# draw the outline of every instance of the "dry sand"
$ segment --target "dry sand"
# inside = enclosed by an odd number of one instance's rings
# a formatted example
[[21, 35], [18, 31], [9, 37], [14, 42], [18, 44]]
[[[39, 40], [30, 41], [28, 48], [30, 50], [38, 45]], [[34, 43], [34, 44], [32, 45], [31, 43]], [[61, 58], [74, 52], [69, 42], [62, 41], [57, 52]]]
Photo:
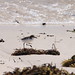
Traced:
[[[40, 25], [0, 25], [0, 38], [2, 38], [6, 41], [4, 43], [0, 43], [0, 68], [1, 66], [0, 71], [0, 75], [4, 74], [3, 73], [3, 72], [8, 71], [14, 71], [12, 70], [16, 67], [22, 68], [27, 66], [31, 66], [32, 68], [32, 65], [40, 65], [44, 63], [49, 63], [53, 62], [51, 63], [56, 64], [57, 67], [61, 69], [62, 68], [63, 68], [61, 65], [62, 61], [66, 60], [67, 59], [71, 58], [72, 55], [75, 55], [75, 33], [71, 32], [67, 32], [66, 30], [73, 30], [74, 26], [75, 25], [69, 24], [71, 25], [67, 25], [63, 24], [65, 25], [48, 25], [44, 26]], [[16, 48], [23, 48], [23, 47], [22, 43], [23, 44], [21, 40], [22, 37], [31, 35], [32, 34], [36, 36], [40, 36], [39, 35], [41, 36], [39, 37], [38, 38], [33, 40], [32, 43], [32, 47], [35, 49], [43, 49], [48, 50], [46, 49], [51, 49], [52, 45], [52, 43], [56, 43], [55, 44], [59, 52], [61, 53], [60, 56], [46, 55], [35, 55], [19, 56], [11, 56], [11, 53], [15, 51]], [[73, 68], [64, 68], [67, 70], [70, 72], [75, 72], [75, 69]], [[52, 37], [47, 37], [47, 35], [55, 35]], [[20, 59], [19, 61], [19, 57], [23, 60], [21, 61]], [[45, 33], [46, 34], [39, 34], [41, 33]], [[28, 48], [29, 48], [29, 46], [25, 46]], [[73, 38], [70, 38], [71, 37]]]

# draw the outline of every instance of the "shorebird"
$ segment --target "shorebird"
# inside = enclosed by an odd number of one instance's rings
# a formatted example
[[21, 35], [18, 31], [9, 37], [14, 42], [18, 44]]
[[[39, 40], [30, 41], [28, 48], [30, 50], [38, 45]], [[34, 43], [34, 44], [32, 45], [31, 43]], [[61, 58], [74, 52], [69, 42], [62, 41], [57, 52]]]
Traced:
[[[23, 43], [23, 48], [25, 48], [25, 44], [28, 45], [34, 38], [38, 38], [33, 35], [29, 35], [31, 36], [25, 37], [21, 39]], [[30, 46], [32, 47], [31, 44]]]

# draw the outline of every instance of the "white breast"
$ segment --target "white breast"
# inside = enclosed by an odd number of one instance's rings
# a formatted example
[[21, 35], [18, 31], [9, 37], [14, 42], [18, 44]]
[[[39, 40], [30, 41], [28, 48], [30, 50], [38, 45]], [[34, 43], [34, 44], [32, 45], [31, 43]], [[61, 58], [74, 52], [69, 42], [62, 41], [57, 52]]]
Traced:
[[22, 40], [22, 42], [26, 43], [30, 43], [33, 39], [25, 39], [27, 40]]

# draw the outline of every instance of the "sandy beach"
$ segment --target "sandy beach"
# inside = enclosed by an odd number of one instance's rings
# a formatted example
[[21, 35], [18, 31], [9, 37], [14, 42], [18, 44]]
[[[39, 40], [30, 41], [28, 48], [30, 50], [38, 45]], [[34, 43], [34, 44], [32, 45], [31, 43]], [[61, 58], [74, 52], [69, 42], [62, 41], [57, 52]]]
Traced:
[[[57, 68], [62, 69], [62, 68], [70, 72], [74, 72], [75, 74], [75, 68], [62, 67], [62, 61], [67, 60], [65, 59], [70, 59], [74, 54], [75, 56], [75, 32], [69, 32], [66, 30], [73, 31], [71, 30], [75, 29], [75, 0], [0, 0], [0, 40], [2, 39], [6, 42], [0, 42], [0, 75], [3, 75], [4, 72], [7, 72], [12, 71], [17, 67], [22, 69], [24, 67], [33, 67], [31, 66], [36, 65], [38, 66], [45, 63], [53, 63], [54, 66], [56, 63]], [[37, 49], [41, 49], [47, 50], [52, 48], [52, 44], [54, 43], [57, 49], [60, 53], [60, 55], [59, 56], [49, 55], [36, 55], [12, 56], [10, 55], [17, 49], [23, 48], [23, 42], [20, 40], [24, 37], [29, 36], [32, 35], [34, 35], [38, 38], [36, 39], [35, 39], [31, 42], [32, 48]], [[46, 25], [42, 25], [42, 23], [46, 23]], [[30, 46], [26, 46], [26, 48], [30, 48]], [[20, 57], [21, 59], [21, 60], [19, 59]]]
[[[75, 69], [73, 68], [67, 68], [61, 66], [62, 64], [61, 65], [62, 61], [63, 61], [70, 58], [75, 54], [75, 33], [73, 32], [67, 32], [67, 30], [73, 30], [74, 26], [74, 25], [48, 25], [44, 26], [40, 25], [0, 25], [0, 38], [4, 39], [5, 42], [4, 43], [0, 43], [0, 67], [1, 67], [0, 71], [0, 75], [4, 74], [3, 73], [3, 72], [8, 71], [12, 71], [17, 67], [21, 68], [26, 67], [30, 67], [28, 66], [32, 67], [34, 65], [40, 65], [45, 63], [49, 63], [53, 62], [51, 63], [56, 64], [57, 67], [61, 69], [61, 68], [65, 68], [65, 70], [69, 71], [70, 72], [75, 72]], [[57, 49], [60, 53], [60, 55], [59, 56], [47, 55], [34, 55], [18, 56], [11, 56], [12, 52], [14, 52], [16, 48], [23, 48], [23, 41], [22, 43], [21, 38], [22, 38], [26, 36], [32, 35], [32, 34], [36, 36], [41, 36], [36, 38], [38, 39], [34, 39], [32, 42], [32, 44], [31, 44], [34, 49], [45, 49], [43, 50], [51, 49], [52, 47], [52, 43], [55, 43]], [[46, 35], [54, 35], [53, 37], [49, 37]], [[26, 46], [26, 48], [30, 48], [30, 46]], [[19, 57], [23, 60], [21, 61], [20, 59], [19, 61]], [[44, 34], [39, 34], [41, 33], [46, 33]], [[71, 37], [73, 38], [70, 38]]]

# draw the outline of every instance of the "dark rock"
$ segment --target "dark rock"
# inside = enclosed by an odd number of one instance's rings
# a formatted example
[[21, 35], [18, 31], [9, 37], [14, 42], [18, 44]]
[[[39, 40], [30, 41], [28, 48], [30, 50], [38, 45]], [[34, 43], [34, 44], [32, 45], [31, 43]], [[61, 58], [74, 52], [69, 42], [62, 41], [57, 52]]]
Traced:
[[46, 23], [42, 23], [42, 25], [46, 25]]
[[6, 42], [2, 39], [0, 39], [0, 42]]

